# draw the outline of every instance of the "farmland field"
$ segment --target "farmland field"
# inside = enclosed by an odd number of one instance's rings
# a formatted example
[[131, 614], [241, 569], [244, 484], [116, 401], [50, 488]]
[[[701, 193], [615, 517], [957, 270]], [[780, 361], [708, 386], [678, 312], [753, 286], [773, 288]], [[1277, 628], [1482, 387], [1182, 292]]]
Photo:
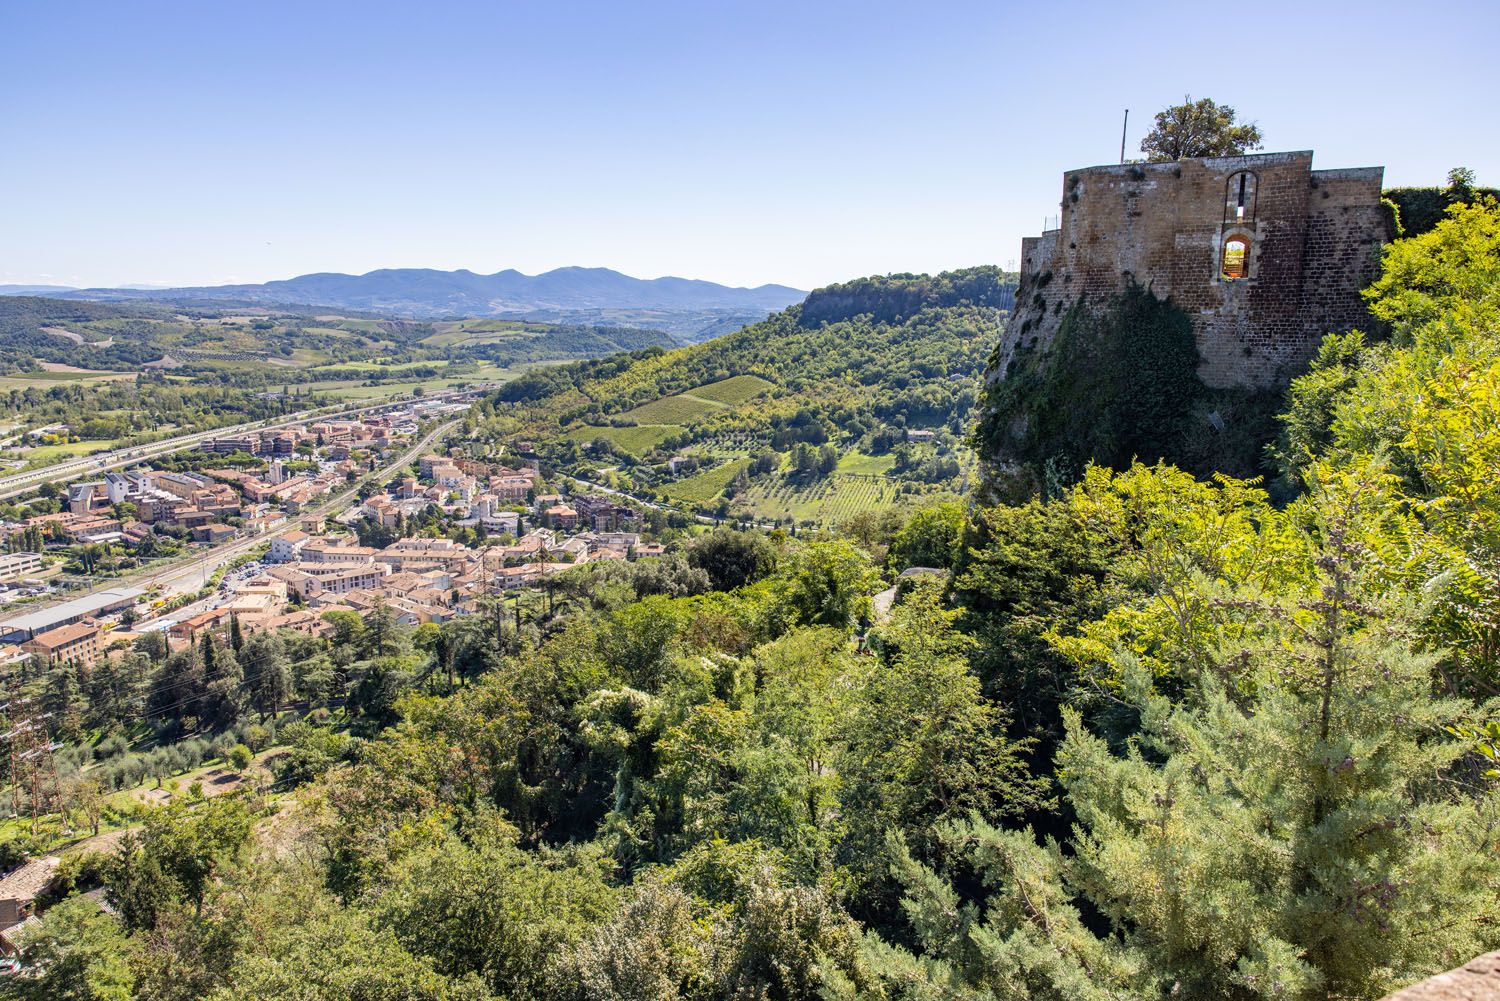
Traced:
[[741, 375], [706, 384], [679, 394], [660, 398], [628, 411], [621, 416], [638, 424], [689, 424], [704, 416], [722, 410], [726, 410], [751, 399], [775, 385], [756, 376]]
[[895, 465], [895, 457], [891, 455], [871, 456], [858, 451], [851, 451], [840, 457], [836, 472], [842, 474], [878, 476], [886, 475]]
[[440, 325], [439, 331], [422, 339], [421, 344], [438, 347], [449, 347], [498, 342], [515, 339], [541, 337], [545, 335], [545, 328], [529, 329], [524, 324], [508, 323], [497, 323], [493, 321], [463, 321], [457, 323]]
[[688, 391], [682, 395], [718, 403], [728, 406], [733, 406], [747, 401], [773, 387], [774, 383], [753, 375], [740, 375], [704, 385]]
[[290, 360], [297, 365], [306, 366], [314, 366], [328, 363], [331, 359], [326, 353], [310, 348], [300, 347], [294, 349], [293, 354]]
[[513, 367], [501, 367], [482, 362], [475, 370], [462, 375], [436, 377], [418, 381], [387, 382], [368, 387], [352, 381], [327, 380], [299, 385], [298, 391], [317, 391], [338, 399], [357, 400], [371, 399], [411, 392], [419, 386], [426, 392], [438, 391], [452, 386], [483, 382], [501, 382], [514, 378], [535, 365], [521, 365]]
[[640, 425], [661, 424], [687, 424], [708, 413], [725, 408], [721, 404], [684, 395], [677, 395], [662, 398], [640, 406], [620, 415]]
[[366, 360], [345, 362], [326, 365], [314, 370], [314, 374], [319, 371], [335, 372], [340, 371], [348, 371], [378, 373], [389, 372], [396, 373], [409, 369], [421, 367], [443, 368], [451, 364], [451, 359], [433, 359], [429, 360], [389, 364]]
[[750, 462], [749, 457], [724, 463], [714, 468], [666, 485], [661, 489], [672, 499], [686, 504], [703, 505], [711, 503]]
[[734, 510], [765, 519], [783, 519], [790, 517], [797, 521], [832, 526], [862, 511], [883, 509], [910, 503], [928, 503], [948, 494], [901, 494], [895, 483], [880, 477], [835, 474], [803, 485], [779, 476], [759, 480], [733, 499]]
[[71, 383], [89, 384], [108, 381], [134, 379], [136, 372], [125, 373], [85, 370], [75, 371], [39, 371], [0, 377], [0, 390], [24, 389], [43, 384], [49, 385]]
[[684, 429], [675, 425], [638, 425], [630, 427], [604, 427], [584, 426], [572, 429], [565, 436], [570, 440], [588, 443], [600, 438], [606, 439], [619, 448], [636, 456], [649, 451], [663, 441], [680, 433]]

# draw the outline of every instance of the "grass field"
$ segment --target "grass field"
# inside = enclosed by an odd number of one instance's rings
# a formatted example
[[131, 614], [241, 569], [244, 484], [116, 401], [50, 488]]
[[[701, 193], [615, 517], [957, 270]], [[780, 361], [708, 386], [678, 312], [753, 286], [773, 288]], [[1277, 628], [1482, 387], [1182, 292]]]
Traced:
[[682, 393], [657, 399], [626, 412], [622, 416], [640, 425], [661, 424], [689, 424], [708, 414], [727, 409], [750, 400], [775, 384], [755, 376], [741, 375], [707, 384]]
[[69, 372], [63, 371], [39, 371], [20, 375], [0, 377], [0, 390], [24, 389], [39, 385], [53, 385], [69, 383], [82, 383], [87, 384], [108, 381], [133, 379], [137, 373], [92, 371]]
[[867, 455], [856, 450], [842, 455], [835, 471], [840, 474], [879, 476], [885, 475], [895, 466], [895, 457], [891, 455], [875, 456]]
[[321, 371], [345, 371], [379, 373], [389, 372], [395, 373], [414, 368], [425, 367], [441, 368], [451, 364], [451, 359], [431, 359], [433, 360], [408, 362], [395, 364], [384, 364], [368, 360], [344, 362], [322, 366], [314, 372]]
[[743, 375], [732, 377], [692, 389], [683, 395], [707, 400], [729, 406], [733, 406], [747, 401], [773, 387], [774, 383], [753, 375]]
[[315, 366], [327, 363], [330, 359], [326, 353], [310, 348], [294, 348], [290, 361], [301, 366]]
[[363, 400], [413, 392], [419, 386], [427, 393], [459, 385], [480, 382], [503, 382], [516, 377], [535, 365], [525, 365], [502, 367], [483, 362], [474, 371], [461, 375], [435, 377], [418, 381], [385, 382], [374, 386], [365, 386], [352, 381], [327, 380], [299, 385], [299, 391], [317, 391], [338, 399]]
[[77, 442], [40, 446], [23, 450], [18, 450], [18, 454], [34, 466], [46, 465], [61, 459], [88, 455], [111, 447], [112, 442], [107, 440], [88, 440]]
[[336, 322], [339, 329], [379, 335], [385, 333], [386, 329], [379, 320], [355, 319], [332, 315], [315, 317], [321, 321], [330, 322]]
[[421, 344], [440, 347], [494, 343], [522, 338], [543, 336], [541, 331], [528, 330], [525, 326], [511, 323], [497, 323], [493, 321], [464, 321], [453, 325], [447, 325], [436, 333], [422, 339]]
[[705, 414], [724, 408], [719, 404], [703, 399], [699, 399], [684, 395], [676, 395], [662, 398], [635, 408], [625, 413], [623, 417], [641, 425], [660, 424], [688, 424]]
[[737, 475], [752, 461], [748, 458], [729, 461], [714, 468], [666, 485], [661, 489], [673, 500], [692, 505], [707, 505], [714, 501]]
[[602, 427], [584, 426], [568, 431], [566, 439], [587, 443], [603, 437], [617, 447], [634, 455], [640, 455], [651, 450], [663, 441], [680, 433], [684, 429], [675, 425], [638, 425], [631, 427]]

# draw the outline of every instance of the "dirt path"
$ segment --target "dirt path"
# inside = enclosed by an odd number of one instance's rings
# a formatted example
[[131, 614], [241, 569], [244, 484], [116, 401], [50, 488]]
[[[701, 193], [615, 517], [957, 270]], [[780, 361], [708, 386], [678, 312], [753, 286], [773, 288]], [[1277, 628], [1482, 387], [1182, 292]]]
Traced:
[[[82, 335], [64, 328], [52, 326], [39, 328], [45, 333], [66, 339], [79, 346], [87, 345], [91, 347], [104, 348], [112, 346], [113, 342], [112, 336], [102, 341], [92, 342], [87, 341]], [[42, 367], [57, 371], [86, 371], [66, 366], [59, 366], [55, 369], [49, 368], [48, 363], [43, 363]]]

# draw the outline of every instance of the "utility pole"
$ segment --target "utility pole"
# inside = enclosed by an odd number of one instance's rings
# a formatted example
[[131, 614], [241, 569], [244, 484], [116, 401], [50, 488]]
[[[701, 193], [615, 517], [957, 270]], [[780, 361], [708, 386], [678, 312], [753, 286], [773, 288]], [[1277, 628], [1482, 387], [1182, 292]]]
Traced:
[[16, 710], [10, 714], [10, 731], [0, 735], [8, 743], [12, 788], [12, 811], [16, 818], [20, 816], [23, 793], [29, 797], [30, 831], [35, 835], [37, 821], [46, 803], [50, 785], [55, 785], [55, 768], [52, 756], [52, 748], [45, 721], [50, 714], [34, 712], [31, 708], [33, 700], [18, 696], [3, 708]]
[[1122, 133], [1120, 153], [1120, 162], [1122, 165], [1125, 161], [1125, 151], [1126, 135], [1128, 124], [1128, 119], [1129, 111], [1127, 107], [1124, 112], [1124, 121], [1122, 124]]

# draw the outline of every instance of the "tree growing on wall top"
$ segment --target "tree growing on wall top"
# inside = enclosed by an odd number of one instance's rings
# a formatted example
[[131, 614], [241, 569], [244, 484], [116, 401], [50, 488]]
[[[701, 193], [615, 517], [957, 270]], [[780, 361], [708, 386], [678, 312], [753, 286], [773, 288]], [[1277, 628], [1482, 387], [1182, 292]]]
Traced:
[[1149, 162], [1168, 162], [1186, 158], [1237, 155], [1262, 148], [1262, 134], [1254, 123], [1237, 124], [1235, 109], [1206, 98], [1195, 101], [1187, 95], [1182, 104], [1169, 107], [1156, 114], [1154, 128], [1144, 137], [1140, 148]]

